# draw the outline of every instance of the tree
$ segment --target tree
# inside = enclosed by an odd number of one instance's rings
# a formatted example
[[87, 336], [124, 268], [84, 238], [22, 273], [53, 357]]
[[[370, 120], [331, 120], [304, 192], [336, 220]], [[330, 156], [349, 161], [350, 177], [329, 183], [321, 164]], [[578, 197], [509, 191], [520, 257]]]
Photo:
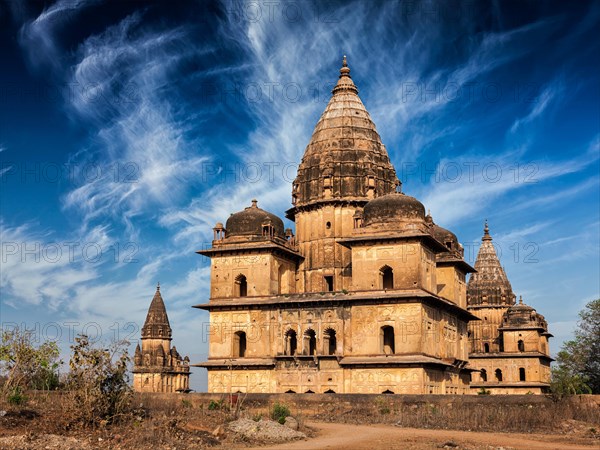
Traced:
[[587, 393], [600, 394], [600, 298], [588, 303], [579, 314], [578, 329], [574, 331], [575, 339], [564, 343], [562, 348], [557, 357], [558, 366], [553, 369], [552, 376], [553, 392], [561, 394], [570, 394]]
[[0, 373], [4, 377], [3, 393], [6, 394], [25, 389], [55, 389], [58, 385], [58, 368], [62, 363], [59, 359], [59, 350], [56, 343], [47, 341], [36, 346], [34, 333], [28, 329], [22, 331], [18, 328], [2, 331], [2, 341], [0, 345]]
[[75, 345], [71, 346], [73, 352], [69, 362], [70, 370], [66, 382], [66, 386], [72, 401], [71, 405], [75, 420], [79, 421], [86, 425], [96, 426], [102, 423], [109, 423], [117, 421], [128, 415], [131, 411], [132, 390], [129, 384], [128, 365], [130, 360], [126, 348], [127, 342], [115, 343], [108, 349], [94, 347], [85, 334], [75, 337]]

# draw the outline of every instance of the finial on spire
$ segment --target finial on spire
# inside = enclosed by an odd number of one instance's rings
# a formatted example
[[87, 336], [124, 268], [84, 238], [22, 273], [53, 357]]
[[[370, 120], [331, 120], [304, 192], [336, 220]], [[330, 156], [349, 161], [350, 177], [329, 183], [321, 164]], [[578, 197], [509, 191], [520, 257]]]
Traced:
[[255, 199], [253, 199], [251, 200], [252, 206], [250, 207], [254, 208], [257, 208], [257, 202], [259, 202]]
[[485, 219], [484, 230], [484, 236], [482, 237], [482, 241], [491, 241], [492, 239], [492, 238], [489, 233], [489, 228], [487, 219]]
[[523, 303], [522, 295], [520, 295], [519, 298], [519, 304], [522, 305]]
[[157, 282], [157, 291], [160, 291], [160, 282]]
[[343, 58], [342, 67], [340, 70], [340, 78], [345, 77], [350, 77], [350, 68], [348, 67], [346, 55], [344, 55]]

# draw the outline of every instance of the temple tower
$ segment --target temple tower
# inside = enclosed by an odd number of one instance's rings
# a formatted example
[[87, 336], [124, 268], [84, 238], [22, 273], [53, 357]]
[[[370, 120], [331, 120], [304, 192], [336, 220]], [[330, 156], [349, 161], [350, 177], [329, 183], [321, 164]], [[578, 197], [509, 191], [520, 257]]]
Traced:
[[542, 315], [537, 313], [534, 308], [524, 304], [521, 298], [517, 304], [510, 283], [493, 247], [488, 225], [486, 220], [481, 245], [475, 265], [476, 273], [472, 274], [468, 283], [467, 294], [468, 309], [481, 320], [469, 322], [470, 348], [469, 357], [471, 364], [478, 372], [473, 375], [471, 386], [472, 390], [486, 389], [495, 394], [524, 394], [529, 393], [540, 394], [548, 390], [550, 379], [550, 361], [548, 339], [553, 336], [548, 332], [547, 323]]
[[470, 341], [472, 353], [486, 353], [503, 351], [503, 346], [498, 330], [504, 314], [509, 307], [515, 304], [515, 295], [512, 291], [512, 287], [504, 270], [500, 263], [493, 245], [487, 221], [486, 220], [482, 240], [475, 264], [476, 272], [471, 275], [467, 288], [467, 297], [468, 309], [481, 319], [470, 323]]
[[296, 236], [278, 216], [259, 207], [256, 202], [216, 224], [211, 248], [197, 252], [211, 258], [211, 285], [209, 302], [194, 306], [210, 312], [209, 357], [198, 365], [208, 370], [208, 392], [248, 392], [469, 394], [469, 382], [467, 322], [477, 318], [466, 310], [465, 274], [473, 270], [464, 260], [458, 238], [426, 218], [424, 205], [417, 199], [399, 192], [400, 183], [376, 128], [360, 99], [345, 58], [337, 84], [307, 146], [292, 188], [292, 207], [286, 215], [296, 223]]
[[182, 358], [175, 347], [171, 347], [172, 331], [160, 290], [160, 285], [157, 285], [156, 291], [150, 305], [141, 333], [142, 346], [137, 345], [134, 357], [134, 390], [141, 392], [189, 392], [189, 357]]
[[370, 116], [358, 95], [358, 90], [350, 75], [350, 70], [344, 57], [338, 81], [332, 92], [332, 96], [316, 126], [302, 158], [292, 190], [293, 208], [287, 211], [287, 217], [296, 222], [296, 240], [305, 259], [300, 265], [298, 276], [299, 290], [306, 292], [324, 292], [351, 288], [352, 270], [350, 250], [338, 244], [337, 240], [350, 236], [354, 227], [354, 215], [371, 199], [394, 192], [400, 184], [383, 143]]

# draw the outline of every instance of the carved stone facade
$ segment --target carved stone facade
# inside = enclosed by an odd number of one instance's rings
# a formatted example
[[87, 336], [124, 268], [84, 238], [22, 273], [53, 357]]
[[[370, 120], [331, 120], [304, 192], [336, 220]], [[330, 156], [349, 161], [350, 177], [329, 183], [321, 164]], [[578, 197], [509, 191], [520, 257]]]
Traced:
[[322, 115], [307, 146], [292, 189], [292, 207], [285, 215], [296, 224], [296, 236], [277, 216], [258, 207], [256, 199], [245, 210], [231, 215], [225, 224], [216, 223], [212, 248], [197, 252], [211, 258], [210, 302], [195, 306], [210, 311], [209, 359], [198, 365], [208, 369], [208, 392], [318, 392], [357, 393], [468, 394], [471, 371], [468, 367], [468, 321], [478, 319], [467, 310], [466, 275], [475, 270], [463, 260], [463, 250], [454, 234], [436, 225], [418, 200], [400, 192], [400, 183], [376, 128], [359, 97], [345, 60], [330, 101]]
[[486, 221], [482, 242], [475, 265], [476, 273], [472, 274], [468, 284], [467, 299], [469, 310], [481, 320], [469, 322], [470, 348], [470, 365], [480, 371], [472, 375], [471, 388], [475, 391], [485, 388], [495, 394], [521, 394], [532, 393], [539, 394], [548, 391], [550, 379], [550, 361], [548, 339], [553, 336], [549, 333], [545, 319], [530, 306], [523, 304], [522, 298], [517, 305], [511, 285], [494, 249], [488, 226]]
[[189, 357], [181, 357], [174, 345], [171, 349], [172, 332], [163, 300], [160, 291], [160, 286], [158, 286], [152, 301], [142, 331], [142, 347], [137, 345], [134, 356], [133, 383], [134, 390], [140, 392], [189, 392]]

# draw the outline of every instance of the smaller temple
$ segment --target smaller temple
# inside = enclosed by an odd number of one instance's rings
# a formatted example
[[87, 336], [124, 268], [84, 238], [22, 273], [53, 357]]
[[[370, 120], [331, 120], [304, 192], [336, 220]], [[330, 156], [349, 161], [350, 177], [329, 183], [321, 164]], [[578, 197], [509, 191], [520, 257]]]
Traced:
[[137, 345], [134, 358], [133, 381], [134, 390], [140, 392], [189, 392], [189, 378], [190, 374], [189, 363], [189, 358], [186, 356], [182, 358], [175, 346], [171, 347], [172, 333], [165, 306], [160, 291], [160, 285], [157, 285], [156, 292], [150, 305], [141, 334], [142, 346]]
[[469, 323], [470, 352], [469, 359], [472, 367], [480, 372], [472, 375], [471, 389], [475, 392], [483, 388], [493, 394], [542, 394], [548, 390], [550, 378], [550, 361], [548, 339], [553, 336], [548, 332], [547, 320], [533, 308], [523, 303], [522, 297], [517, 304], [511, 285], [494, 249], [486, 220], [481, 246], [475, 265], [477, 272], [472, 275], [468, 282], [467, 295], [468, 310], [481, 319]]

